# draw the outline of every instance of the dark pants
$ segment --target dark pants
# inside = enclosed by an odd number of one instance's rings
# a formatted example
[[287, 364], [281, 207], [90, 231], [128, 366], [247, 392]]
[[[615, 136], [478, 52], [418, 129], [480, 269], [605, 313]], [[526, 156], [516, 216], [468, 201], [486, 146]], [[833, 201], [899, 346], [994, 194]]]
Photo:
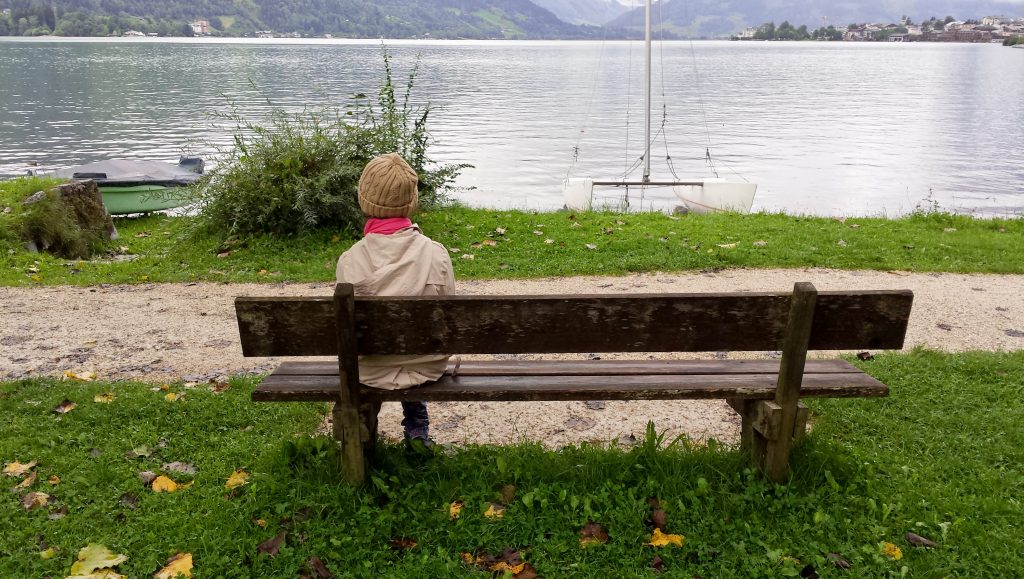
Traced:
[[427, 407], [426, 403], [421, 401], [401, 401], [404, 418], [402, 422], [406, 438], [428, 438], [429, 421]]

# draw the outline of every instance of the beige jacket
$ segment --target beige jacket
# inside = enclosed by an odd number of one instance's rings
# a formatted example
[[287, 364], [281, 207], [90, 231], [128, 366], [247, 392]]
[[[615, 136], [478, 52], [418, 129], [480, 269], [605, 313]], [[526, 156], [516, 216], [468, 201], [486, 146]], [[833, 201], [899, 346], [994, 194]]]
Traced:
[[[423, 235], [418, 226], [414, 225], [390, 235], [369, 234], [341, 255], [337, 265], [336, 276], [338, 282], [353, 283], [356, 296], [444, 296], [455, 292], [453, 269], [447, 250], [440, 244]], [[375, 355], [359, 357], [360, 382], [372, 387], [393, 390], [410, 388], [439, 378], [447, 367], [448, 355], [413, 356]]]

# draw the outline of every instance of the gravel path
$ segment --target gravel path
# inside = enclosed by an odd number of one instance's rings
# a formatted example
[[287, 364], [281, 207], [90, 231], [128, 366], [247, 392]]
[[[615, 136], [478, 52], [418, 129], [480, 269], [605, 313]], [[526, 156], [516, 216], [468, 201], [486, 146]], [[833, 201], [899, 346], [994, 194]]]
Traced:
[[[135, 378], [150, 381], [199, 381], [244, 371], [269, 371], [278, 360], [242, 358], [238, 343], [232, 303], [234, 296], [330, 295], [331, 284], [202, 284], [29, 288], [0, 288], [0, 378], [62, 374], [65, 370], [94, 371], [104, 380]], [[728, 270], [716, 273], [657, 274], [616, 277], [582, 277], [511, 281], [460, 281], [459, 291], [466, 294], [507, 294], [768, 291], [788, 291], [796, 281], [812, 281], [819, 290], [912, 289], [916, 295], [907, 342], [908, 348], [918, 345], [949, 351], [976, 350], [1016, 350], [1024, 348], [1024, 276], [784, 269], [780, 270]], [[633, 434], [640, 436], [648, 419], [672, 434], [734, 442], [738, 434], [738, 421], [733, 412], [721, 401], [623, 402], [610, 401], [604, 404], [576, 402], [524, 403], [433, 403], [431, 413], [434, 437], [443, 442], [506, 442], [525, 439], [556, 445], [587, 440], [606, 441]], [[400, 409], [387, 404], [381, 414], [381, 431], [390, 436], [400, 436]], [[715, 352], [688, 357], [714, 357]]]

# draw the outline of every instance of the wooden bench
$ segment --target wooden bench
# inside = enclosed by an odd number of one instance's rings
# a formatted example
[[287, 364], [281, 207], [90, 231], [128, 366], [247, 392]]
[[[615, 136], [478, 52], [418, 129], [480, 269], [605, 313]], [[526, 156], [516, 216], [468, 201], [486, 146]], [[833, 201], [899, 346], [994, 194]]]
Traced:
[[[889, 387], [842, 360], [806, 360], [807, 350], [899, 349], [903, 344], [913, 297], [910, 290], [819, 292], [809, 283], [796, 283], [793, 293], [751, 293], [418, 297], [403, 298], [355, 297], [351, 284], [337, 284], [333, 297], [238, 297], [235, 304], [244, 356], [337, 356], [337, 362], [284, 362], [252, 392], [254, 402], [316, 401], [333, 402], [334, 435], [341, 445], [344, 478], [358, 484], [367, 480], [366, 459], [376, 440], [376, 413], [381, 402], [401, 400], [452, 401], [516, 401], [724, 399], [742, 416], [741, 446], [773, 482], [787, 477], [791, 444], [803, 434], [808, 414], [801, 397], [886, 397]], [[435, 382], [415, 389], [392, 391], [367, 388], [358, 383], [357, 356], [373, 354], [515, 354], [730, 351], [780, 351], [781, 360], [467, 361]]]

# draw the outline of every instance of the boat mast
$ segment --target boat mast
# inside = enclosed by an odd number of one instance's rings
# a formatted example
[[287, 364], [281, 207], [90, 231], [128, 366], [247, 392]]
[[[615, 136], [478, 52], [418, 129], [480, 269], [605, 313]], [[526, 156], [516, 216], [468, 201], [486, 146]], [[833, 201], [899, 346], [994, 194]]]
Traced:
[[652, 53], [651, 22], [652, 0], [647, 0], [645, 11], [645, 50], [646, 54], [645, 73], [645, 90], [646, 94], [645, 119], [646, 123], [645, 134], [645, 144], [643, 182], [650, 182], [651, 130], [651, 57]]

